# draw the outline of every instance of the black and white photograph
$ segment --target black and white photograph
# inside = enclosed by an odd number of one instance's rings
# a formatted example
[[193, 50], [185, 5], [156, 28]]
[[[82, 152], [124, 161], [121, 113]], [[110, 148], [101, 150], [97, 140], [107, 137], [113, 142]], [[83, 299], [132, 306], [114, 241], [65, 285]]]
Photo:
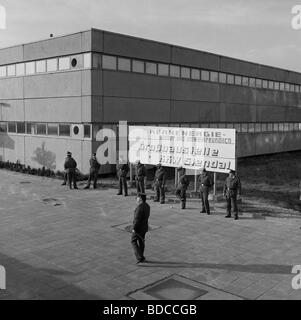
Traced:
[[8, 300], [70, 300], [99, 302], [98, 314], [104, 319], [131, 318], [165, 315], [183, 316], [200, 314], [200, 301], [301, 300], [301, 1], [295, 0], [56, 0], [0, 0], [0, 306]]

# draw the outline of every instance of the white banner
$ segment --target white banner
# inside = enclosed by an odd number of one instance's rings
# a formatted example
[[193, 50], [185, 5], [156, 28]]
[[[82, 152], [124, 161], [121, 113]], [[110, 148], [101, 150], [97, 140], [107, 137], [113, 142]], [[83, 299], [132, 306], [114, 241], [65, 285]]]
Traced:
[[162, 166], [171, 167], [181, 167], [198, 170], [205, 167], [207, 171], [228, 173], [229, 169], [235, 170], [235, 129], [191, 128], [169, 127], [143, 126], [129, 126], [129, 160], [132, 164], [139, 159], [143, 164], [157, 165], [160, 162]]

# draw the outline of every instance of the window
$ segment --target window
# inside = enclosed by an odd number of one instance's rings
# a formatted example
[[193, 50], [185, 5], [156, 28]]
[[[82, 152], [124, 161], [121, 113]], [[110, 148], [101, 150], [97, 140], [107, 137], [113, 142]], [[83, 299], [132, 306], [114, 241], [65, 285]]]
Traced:
[[256, 88], [262, 88], [262, 79], [256, 79]]
[[283, 131], [286, 132], [290, 131], [289, 130], [289, 124], [288, 123], [284, 123]]
[[209, 128], [218, 128], [218, 124], [216, 123], [209, 123]]
[[10, 76], [15, 76], [16, 74], [16, 65], [10, 65], [8, 66], [7, 67], [7, 75]]
[[251, 87], [255, 88], [256, 86], [256, 79], [254, 78], [250, 78], [249, 81], [250, 87]]
[[210, 81], [214, 82], [218, 82], [218, 72], [210, 72]]
[[268, 88], [268, 81], [267, 80], [263, 80], [262, 83], [262, 87], [266, 89]]
[[70, 69], [70, 57], [62, 57], [64, 58], [59, 58], [59, 70], [66, 70]]
[[35, 134], [35, 127], [33, 123], [26, 123], [26, 134]]
[[226, 129], [227, 128], [231, 129], [234, 128], [234, 124], [232, 123], [227, 123], [226, 125]]
[[261, 132], [261, 123], [255, 123], [255, 132]]
[[242, 123], [241, 128], [241, 132], [246, 132], [244, 133], [248, 132], [248, 123]]
[[279, 128], [278, 123], [273, 123], [273, 131], [278, 132]]
[[13, 133], [17, 132], [16, 131], [16, 123], [14, 122], [8, 122], [8, 132]]
[[132, 71], [135, 72], [140, 73], [144, 73], [144, 63], [143, 61], [133, 60], [132, 63]]
[[90, 138], [91, 136], [91, 125], [84, 125], [84, 138]]
[[295, 87], [295, 92], [298, 93], [299, 91], [299, 86], [297, 85], [293, 86]]
[[125, 71], [129, 71], [130, 73], [131, 69], [131, 61], [130, 59], [122, 58], [118, 58], [118, 70]]
[[43, 124], [37, 124], [36, 126], [37, 134], [40, 135], [46, 135], [46, 124], [42, 123]]
[[293, 131], [294, 129], [294, 123], [289, 123], [289, 131]]
[[25, 74], [25, 64], [23, 63], [19, 63], [21, 64], [16, 64], [16, 75], [19, 76], [24, 76]]
[[280, 90], [283, 91], [284, 91], [285, 85], [285, 84], [281, 82], [280, 85]]
[[7, 71], [6, 66], [2, 66], [1, 68], [0, 66], [0, 77], [6, 77], [7, 73], [6, 74]]
[[241, 132], [241, 124], [240, 123], [236, 123], [235, 122], [234, 127], [236, 130], [236, 132]]
[[26, 75], [30, 75], [35, 73], [35, 62], [27, 62], [29, 63], [25, 63], [25, 65]]
[[290, 84], [290, 91], [293, 92], [295, 91], [295, 87], [294, 84]]
[[57, 136], [58, 134], [58, 124], [49, 124], [48, 123], [47, 128], [48, 135], [53, 135]]
[[40, 60], [42, 61], [37, 61], [36, 64], [36, 69], [37, 73], [47, 72], [46, 71], [46, 61], [44, 60]]
[[294, 131], [298, 131], [299, 127], [298, 123], [294, 123]]
[[237, 76], [236, 74], [235, 79], [235, 85], [241, 85], [242, 83], [242, 77], [241, 76]]
[[147, 62], [145, 63], [146, 73], [151, 74], [157, 74], [157, 64], [155, 63]]
[[209, 81], [209, 71], [203, 70], [201, 70], [201, 80], [208, 81]]
[[249, 86], [249, 78], [247, 77], [242, 77], [242, 85], [245, 86]]
[[7, 132], [7, 123], [5, 122], [0, 122], [0, 133], [3, 132]]
[[290, 84], [286, 83], [285, 84], [285, 91], [288, 91], [286, 92], [290, 91]]
[[167, 64], [158, 64], [158, 75], [163, 76], [169, 76], [169, 65]]
[[200, 80], [200, 70], [196, 69], [191, 69], [191, 79], [196, 80]]
[[264, 132], [269, 131], [273, 131], [271, 130], [267, 130], [268, 126], [267, 123], [262, 123], [261, 126], [261, 131]]
[[268, 88], [272, 90], [274, 89], [274, 82], [272, 81], [268, 81]]
[[170, 65], [170, 75], [171, 77], [175, 77], [179, 78], [180, 76], [180, 67], [175, 65]]
[[64, 124], [60, 124], [59, 127], [59, 135], [62, 136], [70, 136], [70, 125]]
[[189, 79], [190, 77], [190, 68], [185, 67], [181, 67], [181, 78], [185, 78]]
[[24, 134], [25, 134], [25, 123], [23, 122], [17, 122], [17, 133]]
[[47, 62], [47, 70], [48, 72], [52, 72], [57, 71], [58, 66], [57, 65], [57, 59], [55, 58], [53, 59], [48, 59]]
[[274, 82], [274, 88], [275, 90], [279, 90], [280, 88], [280, 83], [278, 82]]
[[255, 130], [255, 124], [253, 123], [249, 123], [248, 126], [248, 132], [254, 132]]
[[90, 69], [91, 67], [91, 61], [92, 57], [91, 53], [86, 53], [83, 55], [84, 67], [86, 69]]
[[230, 84], [234, 84], [234, 75], [230, 74], [227, 74], [227, 83]]
[[93, 54], [93, 62], [92, 60], [93, 65], [93, 69], [99, 69], [101, 68], [101, 64], [102, 56], [99, 54]]
[[226, 124], [224, 123], [218, 123], [218, 128], [226, 128]]
[[279, 123], [279, 131], [282, 132], [283, 132], [284, 128], [284, 124], [283, 123]]
[[219, 73], [219, 82], [224, 83], [228, 82], [227, 81], [227, 75], [224, 73]]
[[112, 56], [103, 55], [102, 58], [102, 65], [104, 69], [116, 70], [117, 66], [117, 61], [116, 57]]

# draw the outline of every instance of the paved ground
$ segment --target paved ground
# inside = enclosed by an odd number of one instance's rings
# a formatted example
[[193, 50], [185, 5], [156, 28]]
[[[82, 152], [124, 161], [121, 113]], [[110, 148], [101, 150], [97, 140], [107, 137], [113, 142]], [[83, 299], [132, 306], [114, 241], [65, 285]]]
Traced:
[[[149, 262], [141, 265], [136, 265], [131, 246], [129, 233], [113, 226], [131, 223], [136, 199], [132, 196], [126, 198], [116, 195], [116, 190], [107, 188], [95, 190], [70, 190], [60, 185], [62, 181], [25, 175], [0, 170], [0, 264], [6, 268], [7, 276], [7, 290], [0, 290], [0, 298], [5, 299], [130, 299], [134, 296], [139, 298], [139, 290], [171, 276], [185, 279], [190, 283], [194, 282], [220, 292], [218, 298], [229, 296], [250, 299], [301, 299], [301, 290], [293, 290], [291, 284], [293, 276], [291, 272], [293, 264], [301, 264], [300, 244], [301, 240], [301, 220], [293, 217], [256, 219], [252, 212], [244, 212], [238, 221], [224, 218], [224, 203], [214, 204], [211, 217], [199, 213], [199, 202], [188, 202], [187, 210], [180, 210], [178, 204], [161, 204], [151, 202], [151, 214], [150, 223], [156, 228], [147, 234], [146, 249], [146, 256]], [[260, 204], [261, 210], [265, 210], [264, 204]]]

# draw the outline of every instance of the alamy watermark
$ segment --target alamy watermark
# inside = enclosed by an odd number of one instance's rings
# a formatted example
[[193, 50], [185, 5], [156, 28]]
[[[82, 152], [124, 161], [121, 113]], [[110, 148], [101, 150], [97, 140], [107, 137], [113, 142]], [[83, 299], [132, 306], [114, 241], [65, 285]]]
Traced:
[[294, 265], [292, 269], [292, 273], [295, 274], [296, 274], [292, 279], [292, 288], [295, 290], [301, 289], [301, 265]]
[[0, 290], [5, 290], [6, 288], [6, 271], [4, 267], [0, 265]]
[[2, 30], [6, 29], [6, 8], [4, 6], [0, 5], [0, 31], [2, 28]]

